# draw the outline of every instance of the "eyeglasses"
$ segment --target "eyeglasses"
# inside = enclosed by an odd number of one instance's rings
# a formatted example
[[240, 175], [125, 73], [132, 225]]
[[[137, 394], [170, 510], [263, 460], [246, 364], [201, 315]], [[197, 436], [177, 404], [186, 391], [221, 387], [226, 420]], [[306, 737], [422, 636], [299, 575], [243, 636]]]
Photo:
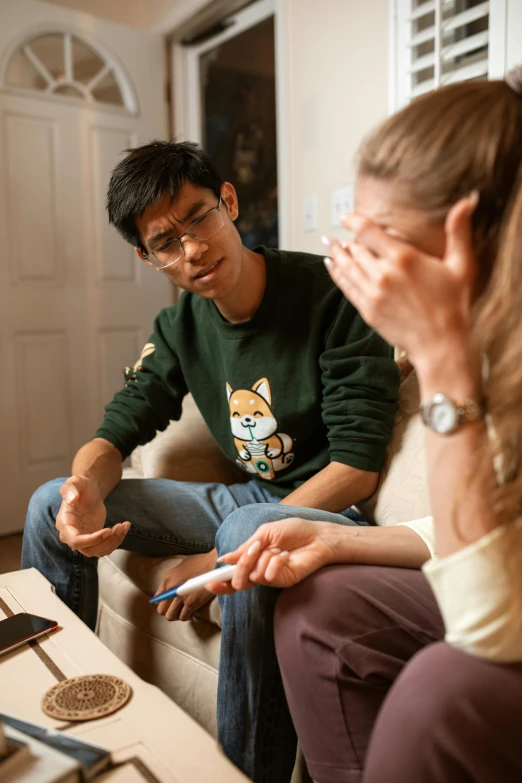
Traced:
[[213, 237], [224, 226], [224, 219], [220, 209], [222, 201], [221, 195], [216, 207], [212, 208], [190, 224], [187, 230], [183, 234], [178, 237], [171, 237], [161, 245], [152, 249], [148, 254], [142, 254], [143, 258], [151, 263], [158, 269], [164, 269], [176, 263], [184, 255], [183, 246], [181, 242], [184, 236], [189, 236], [198, 241], [204, 242]]

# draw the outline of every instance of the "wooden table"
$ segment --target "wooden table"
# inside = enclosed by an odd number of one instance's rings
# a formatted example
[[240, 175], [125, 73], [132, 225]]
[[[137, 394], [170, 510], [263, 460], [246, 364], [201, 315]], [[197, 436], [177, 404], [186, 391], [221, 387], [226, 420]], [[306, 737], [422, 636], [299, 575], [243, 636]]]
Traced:
[[[213, 738], [208, 734], [157, 688], [144, 682], [103, 645], [96, 635], [85, 626], [54, 593], [51, 585], [35, 568], [0, 575], [0, 620], [9, 614], [25, 611], [57, 620], [60, 628], [50, 634], [0, 657], [0, 710], [27, 720], [58, 729], [109, 749], [116, 764], [129, 759], [129, 766], [106, 773], [99, 778], [112, 783], [144, 780], [163, 783], [243, 783], [249, 780], [228, 761]], [[46, 691], [62, 679], [93, 673], [113, 674], [128, 682], [133, 690], [132, 698], [121, 710], [106, 718], [80, 723], [62, 723], [47, 716], [40, 708], [41, 699]]]

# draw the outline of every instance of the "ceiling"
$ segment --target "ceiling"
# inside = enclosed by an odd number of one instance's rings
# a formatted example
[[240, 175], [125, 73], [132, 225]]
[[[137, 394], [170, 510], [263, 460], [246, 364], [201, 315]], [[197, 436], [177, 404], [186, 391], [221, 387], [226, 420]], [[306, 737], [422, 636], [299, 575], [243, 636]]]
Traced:
[[148, 28], [155, 24], [178, 4], [181, 0], [109, 0], [53, 0], [43, 0], [60, 6], [87, 13], [111, 21], [142, 29]]

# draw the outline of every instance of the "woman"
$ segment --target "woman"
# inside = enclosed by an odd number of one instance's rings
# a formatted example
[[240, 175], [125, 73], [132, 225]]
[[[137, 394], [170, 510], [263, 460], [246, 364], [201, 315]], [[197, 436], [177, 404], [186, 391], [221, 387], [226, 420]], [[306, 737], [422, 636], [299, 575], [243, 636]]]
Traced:
[[409, 538], [402, 556], [375, 529], [372, 555], [366, 539], [362, 550], [354, 530], [299, 519], [265, 525], [224, 562], [240, 564], [230, 585], [214, 584], [218, 592], [263, 584], [292, 588], [280, 597], [276, 614], [276, 645], [289, 705], [312, 777], [321, 783], [355, 782], [374, 783], [509, 783], [522, 780], [522, 756], [517, 741], [522, 718], [522, 477], [520, 470], [522, 398], [522, 68], [518, 68], [501, 81], [464, 83], [445, 87], [414, 102], [377, 129], [361, 148], [356, 194], [356, 212], [343, 222], [356, 238], [342, 245], [332, 241], [326, 263], [334, 280], [370, 324], [390, 342], [404, 349], [418, 374], [426, 439], [433, 518], [411, 526], [427, 544], [423, 572], [408, 560]]

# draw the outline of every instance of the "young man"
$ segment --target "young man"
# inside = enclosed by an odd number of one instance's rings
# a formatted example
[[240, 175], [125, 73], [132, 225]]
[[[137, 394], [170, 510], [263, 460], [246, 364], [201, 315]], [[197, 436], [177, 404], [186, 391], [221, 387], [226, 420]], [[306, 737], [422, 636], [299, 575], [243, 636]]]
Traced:
[[[93, 440], [82, 447], [74, 459], [71, 478], [52, 481], [37, 490], [30, 504], [24, 538], [23, 567], [36, 566], [55, 585], [58, 595], [94, 629], [97, 609], [97, 559], [120, 547], [153, 555], [194, 554], [168, 574], [158, 591], [215, 567], [217, 555], [234, 549], [263, 522], [294, 516], [351, 524], [341, 512], [374, 492], [393, 424], [399, 379], [390, 348], [363, 321], [330, 280], [320, 256], [244, 247], [234, 225], [239, 208], [233, 185], [222, 181], [206, 155], [193, 144], [156, 141], [131, 151], [114, 170], [108, 190], [108, 218], [142, 258], [184, 290], [178, 304], [159, 312], [151, 337], [134, 368], [126, 371], [125, 386], [107, 406], [104, 420]], [[295, 737], [284, 698], [273, 645], [272, 616], [277, 591], [263, 587], [221, 599], [223, 625], [218, 700], [218, 733], [227, 755], [257, 783], [288, 781], [295, 756]], [[122, 480], [122, 460], [139, 444], [145, 443], [181, 415], [182, 399], [190, 391], [212, 433], [226, 455], [244, 469], [246, 481], [230, 486], [155, 480]], [[206, 590], [159, 604], [158, 610], [170, 620], [187, 618], [212, 595]]]

